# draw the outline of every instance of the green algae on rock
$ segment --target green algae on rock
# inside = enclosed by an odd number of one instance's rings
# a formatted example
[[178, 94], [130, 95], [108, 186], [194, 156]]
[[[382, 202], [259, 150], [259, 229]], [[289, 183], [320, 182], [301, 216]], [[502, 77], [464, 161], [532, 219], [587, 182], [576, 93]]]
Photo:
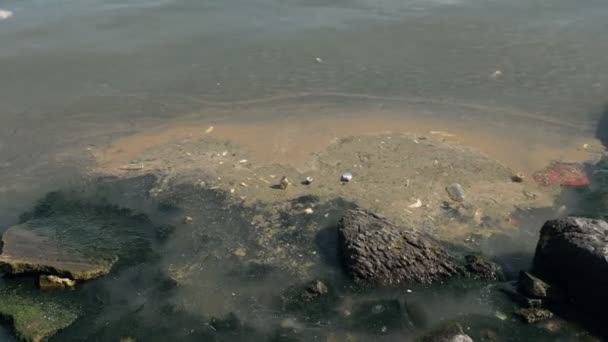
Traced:
[[146, 259], [152, 252], [150, 245], [156, 231], [147, 216], [134, 214], [131, 210], [105, 204], [100, 204], [79, 197], [75, 194], [61, 193], [51, 193], [42, 199], [31, 213], [23, 215], [24, 222], [8, 229], [2, 236], [3, 249], [0, 259], [0, 266], [8, 273], [14, 274], [33, 273], [51, 274], [78, 280], [90, 280], [107, 274], [117, 262], [123, 264], [140, 259]]
[[0, 316], [10, 322], [11, 322], [16, 335], [21, 340], [31, 342], [43, 341], [56, 333], [56, 332], [69, 326], [78, 318], [80, 311], [77, 306], [55, 296], [41, 294], [34, 289], [26, 289], [22, 287], [11, 287], [0, 288]]

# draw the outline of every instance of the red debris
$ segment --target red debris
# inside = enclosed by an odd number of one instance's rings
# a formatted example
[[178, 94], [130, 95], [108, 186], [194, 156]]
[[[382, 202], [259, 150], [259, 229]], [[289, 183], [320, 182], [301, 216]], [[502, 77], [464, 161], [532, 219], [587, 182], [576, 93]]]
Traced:
[[553, 162], [545, 169], [537, 172], [533, 174], [533, 178], [538, 184], [546, 186], [554, 185], [571, 186], [582, 186], [587, 185], [590, 183], [581, 165], [577, 163]]

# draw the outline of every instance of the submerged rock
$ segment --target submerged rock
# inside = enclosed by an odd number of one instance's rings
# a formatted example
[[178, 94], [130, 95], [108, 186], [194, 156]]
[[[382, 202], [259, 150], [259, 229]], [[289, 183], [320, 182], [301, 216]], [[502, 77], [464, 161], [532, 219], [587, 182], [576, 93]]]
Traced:
[[467, 255], [465, 258], [465, 266], [468, 272], [475, 277], [484, 279], [495, 280], [502, 279], [503, 275], [500, 266], [479, 255]]
[[472, 338], [464, 333], [462, 325], [456, 322], [449, 322], [443, 324], [436, 328], [430, 333], [418, 339], [419, 342], [473, 342]]
[[[565, 291], [567, 296], [588, 312], [603, 313], [608, 303], [608, 240], [608, 223], [602, 220], [573, 217], [569, 217], [546, 222], [541, 231], [533, 263], [533, 272], [541, 278]], [[541, 295], [548, 291], [541, 288], [536, 293]]]
[[534, 307], [529, 308], [523, 308], [516, 311], [515, 314], [525, 322], [531, 324], [546, 320], [553, 318], [553, 313], [550, 311], [545, 309]]
[[0, 266], [5, 272], [13, 274], [32, 273], [41, 273], [54, 274], [78, 280], [89, 280], [107, 274], [112, 266], [113, 262], [94, 260], [66, 247], [58, 241], [33, 229], [26, 223], [9, 228], [2, 236], [3, 249], [0, 258]]
[[409, 230], [405, 230], [389, 222], [386, 218], [362, 209], [353, 209], [346, 212], [338, 225], [339, 245], [342, 259], [348, 273], [357, 281], [372, 285], [385, 286], [396, 286], [406, 282], [431, 283], [437, 280], [463, 273], [462, 269], [445, 248], [429, 236]]

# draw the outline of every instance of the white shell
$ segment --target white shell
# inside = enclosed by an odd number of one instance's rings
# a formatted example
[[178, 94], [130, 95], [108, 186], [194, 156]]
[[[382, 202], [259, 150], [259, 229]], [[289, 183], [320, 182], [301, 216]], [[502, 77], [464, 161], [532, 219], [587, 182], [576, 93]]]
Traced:
[[418, 200], [414, 203], [408, 206], [408, 208], [420, 208], [422, 205], [422, 201], [420, 199], [416, 199]]

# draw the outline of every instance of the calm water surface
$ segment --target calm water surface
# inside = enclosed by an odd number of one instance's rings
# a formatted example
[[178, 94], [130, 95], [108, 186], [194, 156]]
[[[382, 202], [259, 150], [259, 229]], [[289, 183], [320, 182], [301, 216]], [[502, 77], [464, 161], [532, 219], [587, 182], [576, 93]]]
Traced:
[[32, 200], [47, 191], [78, 179], [86, 161], [82, 156], [66, 155], [62, 150], [99, 144], [121, 135], [143, 129], [146, 125], [172, 122], [197, 113], [197, 119], [220, 120], [213, 108], [234, 109], [228, 120], [253, 120], [243, 107], [282, 104], [330, 103], [337, 107], [369, 102], [419, 108], [422, 115], [450, 117], [452, 110], [462, 117], [471, 107], [487, 121], [516, 125], [529, 124], [505, 115], [503, 109], [527, 115], [542, 133], [545, 124], [562, 127], [576, 133], [592, 135], [599, 108], [608, 98], [608, 2], [604, 0], [260, 0], [57, 0], [3, 0], [0, 8], [12, 12], [14, 16], [0, 21], [0, 223], [3, 231]]

